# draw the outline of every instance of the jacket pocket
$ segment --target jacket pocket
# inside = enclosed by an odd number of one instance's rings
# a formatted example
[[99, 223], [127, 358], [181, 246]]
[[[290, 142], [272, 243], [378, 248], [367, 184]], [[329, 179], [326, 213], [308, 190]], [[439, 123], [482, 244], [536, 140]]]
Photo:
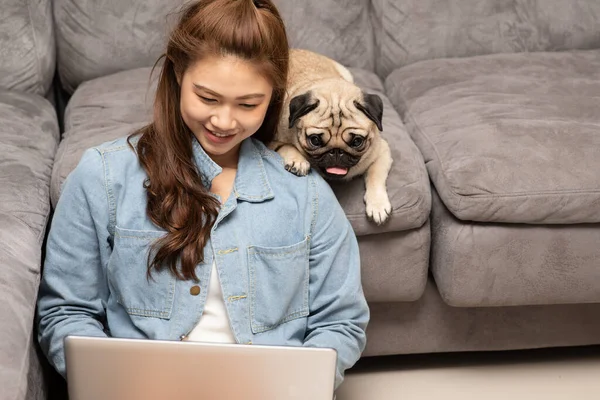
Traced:
[[247, 250], [249, 271], [251, 327], [253, 333], [261, 333], [272, 329], [283, 323], [299, 318], [306, 317], [309, 313], [309, 238], [301, 242], [290, 246], [280, 247], [269, 247], [249, 246]]
[[152, 244], [158, 239], [166, 235], [166, 232], [132, 230], [115, 227], [115, 242], [108, 268], [108, 279], [112, 293], [130, 315], [167, 319], [171, 317], [174, 299], [176, 279], [167, 268], [160, 271], [153, 270], [151, 277], [147, 276], [148, 255]]

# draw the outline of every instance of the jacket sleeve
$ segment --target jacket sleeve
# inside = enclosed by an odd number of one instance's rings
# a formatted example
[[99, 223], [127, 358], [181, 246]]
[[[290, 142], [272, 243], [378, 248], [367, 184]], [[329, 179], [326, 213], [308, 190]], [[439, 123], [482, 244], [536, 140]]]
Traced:
[[337, 351], [336, 389], [342, 383], [345, 370], [353, 366], [358, 360], [366, 344], [365, 330], [369, 319], [369, 310], [362, 289], [359, 251], [356, 237], [345, 214], [328, 184], [321, 177], [313, 176], [316, 187], [316, 201], [313, 202], [315, 219], [311, 240], [310, 261], [309, 307], [310, 309], [304, 346], [311, 347], [332, 348]]
[[107, 337], [103, 323], [108, 295], [108, 287], [104, 269], [110, 254], [109, 215], [108, 193], [105, 179], [102, 154], [98, 150], [90, 149], [85, 152], [77, 167], [66, 180], [52, 220], [46, 247], [46, 252], [38, 302], [37, 320], [39, 325], [38, 338], [42, 349], [51, 363], [61, 375], [66, 376], [65, 358], [63, 340], [69, 335]]

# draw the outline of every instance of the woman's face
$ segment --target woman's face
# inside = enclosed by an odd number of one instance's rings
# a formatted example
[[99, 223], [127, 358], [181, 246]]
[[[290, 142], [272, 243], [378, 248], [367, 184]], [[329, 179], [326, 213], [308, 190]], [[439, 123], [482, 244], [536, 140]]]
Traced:
[[240, 145], [243, 140], [253, 135], [261, 126], [271, 99], [273, 89], [271, 84], [262, 76], [251, 62], [232, 56], [214, 56], [204, 58], [190, 66], [184, 74], [180, 82], [181, 90], [180, 108], [183, 120], [194, 134], [208, 155], [220, 166], [236, 166]]

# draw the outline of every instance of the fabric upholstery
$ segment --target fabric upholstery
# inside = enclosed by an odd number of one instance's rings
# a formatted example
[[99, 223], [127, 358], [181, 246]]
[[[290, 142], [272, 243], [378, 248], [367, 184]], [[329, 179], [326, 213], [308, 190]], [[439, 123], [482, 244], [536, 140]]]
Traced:
[[273, 0], [284, 20], [290, 42], [290, 46], [308, 49], [328, 56], [347, 66], [370, 71], [374, 71], [375, 63], [375, 50], [373, 29], [371, 23], [370, 5], [368, 0], [304, 0], [300, 1], [280, 0]]
[[[49, 388], [46, 382], [46, 370], [44, 368], [47, 364], [46, 358], [39, 347], [36, 335], [36, 331], [34, 331], [31, 338], [29, 354], [29, 368], [27, 378], [27, 390], [25, 398], [27, 400], [48, 400]], [[52, 400], [60, 400], [57, 398], [52, 396]]]
[[600, 270], [597, 263], [600, 258], [600, 226], [596, 224], [564, 225], [536, 225], [480, 223], [460, 221], [450, 214], [433, 190], [431, 269], [442, 297], [449, 305], [461, 307], [480, 307], [585, 303], [600, 303]]
[[56, 62], [55, 40], [51, 10], [51, 0], [3, 0], [0, 9], [0, 89], [22, 91], [43, 96], [47, 94], [52, 83]]
[[468, 58], [424, 61], [395, 71], [385, 82], [391, 100], [403, 116], [410, 134], [424, 156], [430, 176], [444, 203], [452, 213], [461, 220], [537, 224], [567, 224], [600, 222], [600, 139], [600, 50], [497, 55]]
[[419, 228], [411, 230], [369, 235], [358, 236], [358, 240], [361, 260], [363, 290], [369, 304], [384, 302], [408, 302], [417, 300], [422, 296], [426, 283], [429, 264], [430, 240], [430, 225], [428, 221], [426, 224]]
[[34, 312], [41, 269], [41, 249], [50, 210], [49, 191], [51, 171], [59, 135], [55, 112], [49, 102], [39, 96], [16, 92], [0, 91], [0, 300], [0, 386], [3, 398], [18, 399], [41, 399], [44, 395], [39, 368], [36, 364], [36, 355], [32, 353]]
[[168, 31], [178, 18], [178, 11], [185, 0], [168, 1], [164, 0], [99, 2], [95, 0], [55, 0], [54, 9], [58, 55], [58, 70], [62, 84], [69, 93], [73, 92], [77, 86], [83, 82], [120, 71], [152, 66], [164, 50]]
[[[71, 93], [83, 82], [125, 70], [152, 66], [164, 50], [167, 35], [177, 20], [180, 7], [184, 0], [161, 0], [100, 2], [96, 0], [56, 0], [54, 7], [58, 50], [58, 69], [64, 88]], [[305, 0], [301, 2], [292, 2], [285, 0], [277, 0], [276, 3], [285, 21], [292, 46], [320, 51], [350, 66], [374, 70], [374, 41], [369, 16], [369, 3], [362, 0]]]
[[373, 4], [373, 22], [377, 44], [377, 73], [384, 78], [395, 69], [418, 61], [441, 58], [464, 57], [487, 54], [600, 48], [600, 25], [598, 19], [600, 12], [600, 2], [593, 0], [546, 0], [542, 1], [520, 0], [464, 0], [458, 1], [436, 0], [371, 0]]
[[48, 101], [38, 96], [15, 92], [0, 92], [0, 212], [16, 217], [28, 226], [35, 234], [41, 244], [48, 216], [50, 212], [49, 187], [54, 156], [59, 138], [59, 134], [55, 111]]
[[367, 330], [367, 345], [363, 357], [397, 354], [407, 354], [476, 351], [490, 351], [513, 350], [553, 347], [590, 345], [600, 344], [600, 325], [597, 316], [600, 312], [600, 304], [588, 304], [512, 307], [485, 307], [461, 308], [448, 306], [442, 299], [433, 282], [430, 278], [423, 295], [417, 302], [387, 303], [371, 304], [371, 320]]

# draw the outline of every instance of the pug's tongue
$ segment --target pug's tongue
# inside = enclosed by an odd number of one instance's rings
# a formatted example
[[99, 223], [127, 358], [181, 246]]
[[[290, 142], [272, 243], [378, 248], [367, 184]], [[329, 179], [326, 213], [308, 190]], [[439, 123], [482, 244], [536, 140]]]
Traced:
[[347, 174], [348, 173], [348, 169], [346, 168], [334, 167], [330, 167], [326, 169], [326, 172], [333, 175], [340, 175], [342, 176]]

